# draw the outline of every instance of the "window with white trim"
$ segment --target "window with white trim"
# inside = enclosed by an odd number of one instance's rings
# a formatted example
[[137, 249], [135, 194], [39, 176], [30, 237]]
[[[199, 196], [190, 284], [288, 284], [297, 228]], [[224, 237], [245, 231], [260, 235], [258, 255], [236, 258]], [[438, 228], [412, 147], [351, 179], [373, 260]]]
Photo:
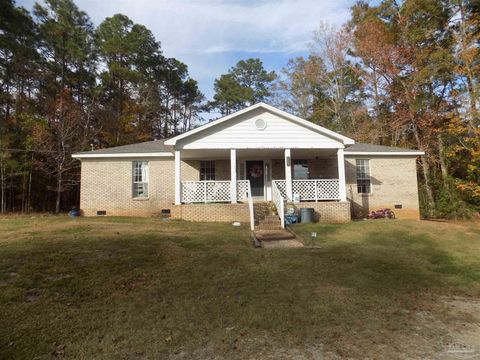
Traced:
[[206, 180], [215, 180], [215, 160], [209, 160], [205, 161], [201, 161], [200, 164], [200, 179], [201, 181]]
[[133, 174], [132, 189], [132, 193], [134, 198], [143, 198], [148, 197], [149, 170], [148, 162], [144, 161], [133, 161]]
[[367, 194], [371, 193], [371, 189], [370, 166], [370, 159], [356, 159], [356, 167], [357, 189], [358, 194]]
[[308, 163], [308, 160], [304, 159], [296, 159], [294, 160], [293, 161], [293, 178], [294, 180], [298, 180], [309, 179], [310, 177], [310, 171]]

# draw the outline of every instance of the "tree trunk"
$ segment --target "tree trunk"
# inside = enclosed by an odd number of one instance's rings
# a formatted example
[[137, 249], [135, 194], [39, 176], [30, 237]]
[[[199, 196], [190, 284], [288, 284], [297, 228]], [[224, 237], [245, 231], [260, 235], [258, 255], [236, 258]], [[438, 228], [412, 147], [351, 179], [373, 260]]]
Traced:
[[[31, 198], [32, 180], [32, 166], [30, 166], [29, 175], [28, 187], [27, 198], [26, 208], [26, 212], [29, 213], [31, 208]], [[33, 154], [32, 156], [32, 165], [33, 163]]]
[[[472, 69], [472, 63], [468, 61], [464, 61], [464, 67], [467, 86], [466, 86], [469, 98], [470, 112], [470, 116], [468, 116], [468, 122], [470, 126], [472, 132], [474, 132], [479, 124], [479, 116], [477, 107], [478, 99], [478, 94], [476, 88], [474, 77]], [[460, 35], [460, 43], [461, 51], [467, 51], [472, 44], [467, 43], [468, 20], [466, 18], [465, 9], [465, 5], [464, 1], [459, 1], [460, 19], [460, 25], [459, 29]]]
[[448, 171], [446, 162], [444, 154], [444, 145], [442, 136], [439, 134], [438, 136], [439, 152], [440, 168], [441, 166], [442, 179], [445, 186], [448, 176]]
[[56, 206], [55, 210], [56, 214], [59, 214], [60, 210], [61, 193], [62, 189], [62, 173], [60, 172], [57, 178], [57, 191], [56, 202]]
[[[432, 216], [432, 210], [435, 209], [435, 203], [430, 178], [431, 171], [427, 159], [427, 152], [421, 161], [422, 171], [424, 179], [426, 192], [427, 193], [428, 211], [427, 215]], [[419, 149], [423, 151], [423, 147], [421, 143], [420, 138], [417, 127], [414, 125], [414, 135]]]
[[3, 161], [0, 161], [0, 213], [5, 213], [5, 187], [5, 172], [4, 165]]
[[30, 211], [30, 210], [32, 202], [32, 182], [33, 164], [34, 156], [32, 151], [32, 157], [28, 172], [28, 181], [27, 200], [26, 208], [27, 215]]

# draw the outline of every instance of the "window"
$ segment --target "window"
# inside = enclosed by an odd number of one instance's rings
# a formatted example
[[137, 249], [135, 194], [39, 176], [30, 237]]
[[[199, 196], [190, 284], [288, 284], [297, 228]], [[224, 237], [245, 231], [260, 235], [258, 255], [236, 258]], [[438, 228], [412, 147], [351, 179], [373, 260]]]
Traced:
[[300, 179], [309, 179], [310, 173], [308, 162], [307, 160], [293, 160], [293, 179], [299, 180]]
[[360, 194], [367, 194], [371, 193], [370, 167], [370, 160], [366, 159], [356, 159], [356, 166], [357, 188], [357, 192]]
[[133, 197], [136, 198], [140, 197], [141, 198], [148, 197], [148, 191], [149, 173], [148, 162], [144, 161], [133, 161]]
[[200, 164], [200, 180], [215, 180], [215, 161], [213, 160], [209, 160], [207, 161], [201, 161]]

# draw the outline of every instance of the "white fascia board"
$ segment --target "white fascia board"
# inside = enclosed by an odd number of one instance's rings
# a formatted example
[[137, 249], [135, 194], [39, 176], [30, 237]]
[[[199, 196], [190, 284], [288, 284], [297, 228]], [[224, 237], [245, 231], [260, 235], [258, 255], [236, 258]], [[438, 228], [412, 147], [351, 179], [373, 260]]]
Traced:
[[161, 152], [159, 153], [118, 153], [112, 154], [114, 153], [107, 154], [109, 153], [97, 154], [73, 154], [72, 157], [73, 158], [81, 159], [86, 158], [130, 158], [135, 157], [133, 158], [158, 157], [173, 157], [172, 153], [165, 152]]
[[236, 112], [187, 132], [174, 137], [165, 141], [165, 145], [176, 145], [177, 141], [195, 134], [199, 132], [222, 123], [231, 119], [258, 108], [263, 108], [273, 113], [286, 118], [290, 120], [301, 124], [308, 128], [315, 130], [328, 136], [340, 141], [344, 144], [352, 145], [356, 142], [352, 139], [320, 126], [313, 123], [264, 103], [261, 102]]
[[401, 151], [395, 152], [371, 152], [355, 151], [351, 151], [345, 150], [344, 154], [347, 155], [363, 155], [376, 156], [374, 155], [385, 156], [391, 155], [398, 156], [421, 156], [425, 155], [425, 152], [420, 151], [402, 152]]

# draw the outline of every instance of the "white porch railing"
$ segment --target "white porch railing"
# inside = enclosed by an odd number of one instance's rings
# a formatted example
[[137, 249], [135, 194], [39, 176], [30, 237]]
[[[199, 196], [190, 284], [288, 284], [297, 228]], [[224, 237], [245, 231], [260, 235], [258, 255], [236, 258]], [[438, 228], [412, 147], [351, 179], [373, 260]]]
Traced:
[[[242, 182], [246, 182], [247, 186], [247, 194], [246, 194], [248, 201], [249, 213], [250, 221], [250, 225], [251, 231], [254, 231], [255, 222], [254, 218], [254, 214], [253, 199], [251, 195], [251, 187], [250, 182], [249, 180], [245, 180]], [[237, 181], [237, 187], [238, 185], [239, 181], [238, 183]]]
[[[182, 203], [201, 203], [224, 202], [231, 202], [230, 187], [231, 180], [227, 180], [223, 181], [182, 181]], [[250, 180], [239, 180], [237, 183], [237, 201], [248, 201], [249, 214], [250, 220], [250, 227], [253, 232], [254, 229], [254, 217], [253, 200], [251, 194]]]
[[237, 201], [244, 201], [248, 199], [249, 194], [251, 194], [250, 185], [250, 184], [249, 180], [237, 180]]
[[[231, 180], [219, 181], [182, 181], [182, 203], [198, 203], [221, 202], [231, 202], [230, 186]], [[249, 189], [249, 180], [241, 180], [237, 182], [237, 201], [244, 201], [248, 199]]]
[[281, 223], [281, 227], [285, 229], [285, 199], [282, 195], [277, 183], [274, 181], [272, 188], [272, 199], [277, 209], [278, 216], [280, 217]]
[[[310, 179], [308, 180], [292, 180], [292, 191], [294, 195], [298, 194], [300, 198], [300, 201], [308, 201], [331, 200], [339, 200], [340, 198], [339, 179]], [[273, 180], [280, 192], [282, 196], [286, 198], [286, 180]]]

